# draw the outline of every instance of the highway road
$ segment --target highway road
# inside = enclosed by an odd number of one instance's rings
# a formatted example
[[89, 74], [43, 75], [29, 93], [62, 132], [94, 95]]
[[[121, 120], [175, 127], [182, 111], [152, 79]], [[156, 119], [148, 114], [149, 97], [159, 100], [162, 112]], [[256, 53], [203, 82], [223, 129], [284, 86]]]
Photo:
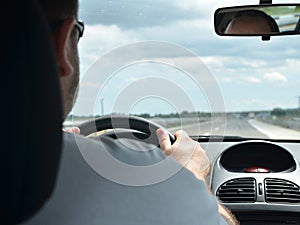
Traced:
[[249, 123], [248, 119], [230, 118], [223, 119], [221, 118], [216, 118], [209, 121], [208, 121], [200, 123], [196, 123], [187, 125], [183, 125], [182, 127], [179, 127], [168, 129], [173, 132], [178, 129], [180, 128], [184, 130], [190, 135], [196, 136], [199, 135], [210, 135], [233, 136], [238, 136], [254, 138], [267, 138], [269, 137], [255, 128]]
[[217, 118], [213, 120], [200, 123], [196, 123], [168, 129], [173, 132], [179, 129], [182, 129], [186, 131], [191, 135], [211, 135], [234, 136], [238, 136], [250, 138], [260, 138], [283, 139], [300, 139], [300, 132], [264, 123], [255, 119], [243, 118], [227, 118], [226, 120]]

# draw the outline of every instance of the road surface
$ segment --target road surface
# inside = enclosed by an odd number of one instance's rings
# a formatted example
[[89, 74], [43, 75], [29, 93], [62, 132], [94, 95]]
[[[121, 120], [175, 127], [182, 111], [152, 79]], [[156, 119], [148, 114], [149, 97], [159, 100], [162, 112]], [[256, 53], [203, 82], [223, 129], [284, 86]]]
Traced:
[[196, 124], [198, 123], [168, 129], [173, 132], [179, 129], [183, 129], [191, 135], [211, 135], [238, 136], [250, 138], [259, 138], [282, 139], [300, 139], [300, 132], [285, 128], [264, 123], [255, 119], [242, 118], [227, 118], [226, 120], [217, 118], [212, 121], [208, 121]]

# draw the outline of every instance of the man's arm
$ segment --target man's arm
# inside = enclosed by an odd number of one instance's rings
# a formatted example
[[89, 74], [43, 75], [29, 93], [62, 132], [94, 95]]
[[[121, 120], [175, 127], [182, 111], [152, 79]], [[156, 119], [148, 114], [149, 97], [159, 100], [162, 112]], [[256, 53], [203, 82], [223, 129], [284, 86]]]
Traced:
[[219, 203], [218, 205], [219, 209], [219, 212], [224, 219], [225, 219], [228, 224], [229, 225], [238, 225], [240, 224], [230, 210], [223, 206]]
[[[196, 178], [203, 181], [206, 185], [207, 189], [210, 194], [213, 194], [210, 188], [207, 183], [206, 178], [210, 171], [210, 162], [205, 152], [202, 148], [199, 143], [191, 139], [186, 132], [182, 131], [175, 132], [176, 141], [172, 146], [168, 135], [164, 129], [157, 129], [157, 135], [160, 143], [160, 147], [165, 154], [171, 156], [188, 170], [192, 172]], [[230, 225], [238, 225], [239, 223], [229, 209], [226, 208], [219, 203], [218, 206], [219, 210], [218, 210], [221, 215], [226, 221]]]
[[[219, 201], [218, 204], [218, 210], [220, 214], [225, 220], [228, 224], [229, 225], [238, 225], [240, 224], [230, 210], [222, 205]], [[209, 193], [213, 194], [208, 184], [207, 183], [206, 178], [207, 174], [201, 175], [197, 175], [197, 176], [194, 174], [198, 179], [202, 180], [205, 184]]]

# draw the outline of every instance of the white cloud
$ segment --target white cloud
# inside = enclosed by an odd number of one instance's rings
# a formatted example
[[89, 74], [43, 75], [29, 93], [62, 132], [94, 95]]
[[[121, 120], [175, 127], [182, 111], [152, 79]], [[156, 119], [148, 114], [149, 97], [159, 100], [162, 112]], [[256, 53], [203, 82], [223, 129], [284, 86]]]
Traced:
[[298, 59], [286, 59], [286, 63], [288, 68], [292, 68], [292, 69], [296, 68], [294, 69], [297, 70], [300, 68], [300, 60]]
[[260, 70], [267, 65], [266, 61], [262, 60], [251, 59], [243, 57], [229, 56], [208, 56], [206, 57], [202, 57], [202, 58], [205, 63], [213, 68], [222, 68], [226, 69], [231, 68], [233, 67], [235, 70], [248, 68], [247, 69], [247, 70], [252, 69], [258, 69]]
[[225, 77], [221, 79], [223, 82], [228, 83], [234, 83], [238, 84], [247, 83], [257, 84], [261, 83], [261, 80], [255, 77], [249, 76], [238, 76], [236, 77]]
[[134, 40], [135, 40], [135, 38], [131, 36], [132, 35], [128, 32], [121, 30], [118, 26], [114, 25], [104, 26], [106, 25], [87, 25], [85, 29], [85, 33], [86, 33], [82, 41], [82, 49], [85, 49], [92, 50], [90, 49], [104, 51], [111, 48], [116, 46], [117, 45], [122, 45]]
[[245, 80], [251, 83], [261, 83], [261, 80], [255, 77], [245, 77]]
[[235, 81], [235, 79], [230, 77], [226, 77], [222, 78], [222, 81], [226, 83], [231, 83]]
[[95, 62], [102, 56], [110, 51], [115, 48], [132, 42], [136, 41], [135, 35], [129, 32], [130, 31], [125, 31], [121, 30], [118, 26], [114, 25], [107, 26], [103, 25], [86, 25], [85, 30], [85, 35], [79, 43], [79, 51], [81, 63], [81, 70], [82, 74]]
[[202, 57], [203, 62], [211, 67], [215, 68], [222, 67], [223, 67], [226, 63], [227, 62], [231, 60], [231, 57], [226, 57], [210, 56], [205, 56], [207, 57]]
[[[218, 0], [211, 0], [207, 1], [199, 0], [192, 0], [184, 1], [180, 0], [176, 2], [177, 6], [185, 10], [202, 12], [204, 11], [208, 11], [212, 9], [216, 9], [218, 7], [223, 7], [230, 6], [241, 5], [241, 1], [239, 0], [222, 0], [224, 1]], [[249, 1], [244, 0], [243, 3], [244, 4], [257, 4], [257, 2], [253, 0], [247, 0]]]
[[241, 64], [254, 68], [260, 68], [266, 65], [266, 62], [261, 60], [254, 60], [244, 59], [239, 60], [241, 61]]
[[270, 72], [272, 73], [267, 73], [262, 77], [268, 82], [286, 82], [287, 80], [287, 78], [285, 76], [278, 72]]

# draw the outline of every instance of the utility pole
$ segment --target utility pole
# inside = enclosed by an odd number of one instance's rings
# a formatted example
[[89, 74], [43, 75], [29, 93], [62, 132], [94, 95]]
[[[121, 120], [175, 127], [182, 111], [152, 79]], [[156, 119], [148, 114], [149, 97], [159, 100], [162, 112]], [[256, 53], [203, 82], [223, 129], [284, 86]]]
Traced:
[[[104, 98], [102, 98], [100, 99], [101, 107], [101, 114], [103, 117], [104, 113]], [[300, 96], [299, 95], [299, 97], [300, 97]]]
[[300, 96], [296, 96], [298, 99], [298, 108], [300, 108]]

